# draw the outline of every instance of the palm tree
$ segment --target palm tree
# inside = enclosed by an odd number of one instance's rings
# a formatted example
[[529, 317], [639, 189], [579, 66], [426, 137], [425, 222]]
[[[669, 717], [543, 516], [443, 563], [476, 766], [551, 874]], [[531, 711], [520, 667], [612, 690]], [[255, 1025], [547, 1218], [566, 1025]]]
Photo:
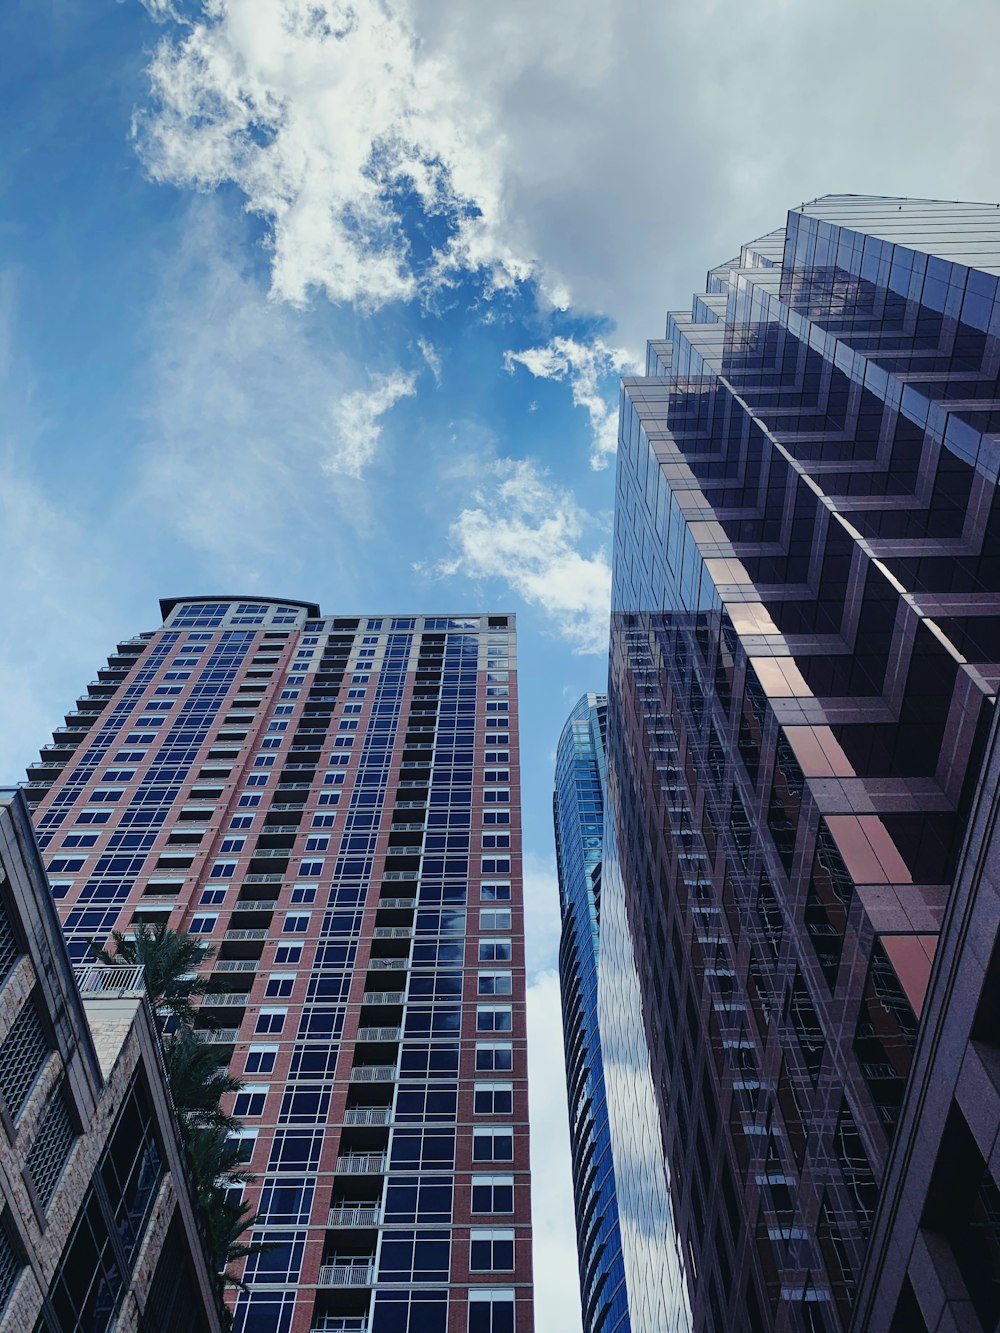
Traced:
[[245, 1243], [239, 1239], [256, 1222], [256, 1216], [242, 1198], [234, 1199], [230, 1193], [231, 1188], [250, 1182], [254, 1176], [242, 1165], [241, 1149], [238, 1141], [221, 1126], [190, 1129], [187, 1135], [188, 1156], [192, 1183], [199, 1206], [209, 1257], [225, 1283], [242, 1287], [242, 1282], [226, 1270], [226, 1265], [271, 1247], [265, 1243], [255, 1242]]
[[94, 956], [107, 965], [139, 965], [143, 966], [146, 989], [157, 1013], [164, 1011], [182, 1025], [192, 1026], [196, 1015], [189, 997], [209, 993], [213, 987], [207, 979], [190, 975], [196, 968], [215, 955], [215, 948], [183, 932], [176, 931], [164, 924], [136, 923], [131, 939], [115, 929], [111, 937], [115, 945], [114, 953], [92, 941], [91, 950]]
[[218, 1065], [218, 1058], [211, 1046], [202, 1041], [187, 1027], [181, 1027], [162, 1038], [162, 1047], [171, 1093], [181, 1121], [187, 1129], [221, 1128], [228, 1131], [238, 1127], [238, 1122], [220, 1109], [221, 1098], [226, 1094], [239, 1092], [243, 1085], [242, 1080], [232, 1077], [225, 1068]]

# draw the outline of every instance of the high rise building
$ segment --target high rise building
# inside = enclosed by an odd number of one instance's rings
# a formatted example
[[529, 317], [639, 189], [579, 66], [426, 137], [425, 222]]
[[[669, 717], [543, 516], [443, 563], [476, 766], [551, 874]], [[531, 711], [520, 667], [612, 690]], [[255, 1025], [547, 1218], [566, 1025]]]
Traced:
[[244, 1087], [234, 1102], [260, 1220], [252, 1236], [270, 1247], [248, 1259], [234, 1324], [238, 1333], [529, 1333], [532, 1315], [515, 642], [514, 618], [509, 615], [326, 617], [315, 603], [202, 596], [162, 601], [162, 628], [122, 644], [29, 774], [36, 821], [72, 957], [137, 922], [165, 922], [212, 945], [214, 993], [201, 999], [199, 1025]]
[[220, 1333], [227, 1326], [217, 1278], [206, 1254], [196, 1202], [187, 1177], [188, 1166], [170, 1098], [155, 1017], [138, 967], [71, 966], [22, 793], [0, 790], [0, 1327], [7, 1333], [103, 1333], [110, 1329], [140, 1333]]
[[573, 1181], [584, 1333], [625, 1333], [630, 1328], [606, 1102], [598, 1014], [598, 965], [605, 766], [604, 747], [606, 696], [587, 693], [578, 701], [565, 725], [557, 749], [553, 808], [562, 924], [559, 958]]
[[[786, 224], [709, 273], [707, 287], [648, 349], [647, 375], [624, 381], [617, 483], [600, 968], [602, 1038], [631, 1057], [604, 1061], [633, 1327], [658, 1328], [634, 1315], [656, 1299], [657, 1265], [644, 1263], [640, 1245], [655, 1233], [666, 1264], [682, 1266], [695, 1330], [912, 1333], [925, 1329], [993, 1329], [1000, 1311], [1000, 1243], [996, 849], [991, 821], [997, 779], [991, 734], [1000, 669], [1000, 299], [1000, 207], [834, 195], [790, 211]], [[657, 1138], [656, 1223], [639, 1188], [637, 1125], [653, 1119]]]

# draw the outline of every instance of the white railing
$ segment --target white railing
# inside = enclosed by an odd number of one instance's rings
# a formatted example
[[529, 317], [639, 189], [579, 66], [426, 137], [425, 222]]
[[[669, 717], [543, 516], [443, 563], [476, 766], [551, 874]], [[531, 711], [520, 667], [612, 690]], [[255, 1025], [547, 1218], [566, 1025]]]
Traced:
[[327, 1315], [322, 1317], [318, 1323], [313, 1324], [310, 1333], [369, 1333], [369, 1324], [366, 1317], [340, 1316]]
[[331, 1227], [370, 1227], [379, 1225], [381, 1221], [381, 1208], [377, 1207], [370, 1207], [330, 1208], [327, 1225]]
[[373, 1026], [358, 1028], [356, 1041], [371, 1042], [387, 1042], [401, 1040], [402, 1030], [399, 1026]]
[[416, 900], [413, 896], [406, 898], [381, 898], [377, 901], [376, 905], [378, 909], [413, 909], [416, 905]]
[[268, 937], [269, 932], [265, 927], [264, 928], [227, 929], [222, 937], [227, 941], [240, 941], [244, 942], [264, 940]]
[[351, 1125], [372, 1126], [389, 1124], [391, 1120], [391, 1107], [354, 1107], [345, 1109], [344, 1116], [344, 1125]]
[[370, 958], [367, 966], [371, 970], [406, 970], [409, 966], [409, 959], [403, 958]]
[[143, 994], [145, 990], [143, 975], [144, 968], [140, 965], [109, 965], [96, 963], [74, 967], [74, 973], [79, 991], [86, 996], [95, 994], [119, 996]]
[[396, 1066], [371, 1065], [357, 1065], [352, 1068], [349, 1076], [352, 1081], [359, 1082], [391, 1082], [397, 1077], [397, 1070]]
[[250, 998], [249, 992], [218, 992], [205, 994], [201, 998], [203, 1006], [218, 1007], [246, 1006]]
[[380, 939], [408, 939], [413, 937], [415, 929], [411, 926], [375, 926], [373, 933], [373, 938]]
[[258, 960], [250, 959], [225, 959], [216, 961], [214, 972], [252, 972], [258, 970], [260, 964]]
[[404, 993], [400, 991], [374, 991], [362, 993], [362, 1003], [366, 1005], [400, 1005], [404, 1003]]
[[218, 1044], [235, 1043], [239, 1034], [239, 1027], [231, 1028], [205, 1029], [195, 1030], [193, 1035], [199, 1040], [207, 1043]]
[[385, 1154], [376, 1153], [360, 1154], [356, 1153], [352, 1154], [348, 1153], [339, 1157], [336, 1163], [335, 1169], [337, 1173], [346, 1174], [378, 1174], [386, 1171], [387, 1159]]

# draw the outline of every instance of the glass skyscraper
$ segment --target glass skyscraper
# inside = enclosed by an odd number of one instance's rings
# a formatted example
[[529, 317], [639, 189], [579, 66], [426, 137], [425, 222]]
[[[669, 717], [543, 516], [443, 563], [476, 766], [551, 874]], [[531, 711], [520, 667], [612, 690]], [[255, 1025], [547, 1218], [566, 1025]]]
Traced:
[[624, 1258], [635, 1328], [668, 1327], [647, 1314], [681, 1271], [695, 1330], [800, 1333], [918, 1333], [925, 1328], [994, 1328], [1000, 1309], [1000, 1197], [995, 1143], [999, 1121], [995, 863], [989, 805], [995, 799], [995, 762], [983, 780], [1000, 677], [1000, 206], [831, 195], [790, 211], [786, 224], [709, 273], [707, 287], [648, 349], [647, 375], [623, 381], [617, 481], [601, 939], [601, 1025]]
[[630, 1328], [608, 1122], [598, 1016], [598, 967], [605, 766], [604, 739], [606, 696], [587, 693], [575, 705], [561, 735], [557, 752], [553, 808], [562, 924], [559, 958], [571, 1148], [584, 1333], [625, 1333]]
[[260, 1220], [252, 1236], [270, 1247], [249, 1259], [235, 1310], [236, 1333], [530, 1333], [532, 1313], [515, 633], [511, 615], [330, 617], [312, 603], [258, 598], [203, 597], [164, 600], [161, 628], [122, 643], [29, 773], [28, 793], [72, 958], [85, 960], [90, 944], [138, 922], [165, 922], [211, 943], [214, 992], [198, 1001], [204, 1038], [245, 1085], [233, 1102]]

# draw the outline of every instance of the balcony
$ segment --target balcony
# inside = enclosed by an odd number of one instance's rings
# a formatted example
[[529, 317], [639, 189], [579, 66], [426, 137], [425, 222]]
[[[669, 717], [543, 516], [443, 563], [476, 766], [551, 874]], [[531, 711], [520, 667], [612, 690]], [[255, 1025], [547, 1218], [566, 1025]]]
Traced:
[[402, 1037], [402, 1028], [398, 1026], [374, 1026], [372, 1027], [362, 1027], [358, 1029], [356, 1038], [357, 1042], [398, 1042]]
[[388, 1005], [402, 1005], [404, 1001], [404, 993], [400, 991], [365, 991], [362, 996], [362, 1004], [375, 1006]]
[[250, 1000], [250, 992], [218, 992], [208, 994], [202, 997], [201, 1008], [232, 1007], [245, 1007]]
[[281, 883], [284, 876], [280, 873], [268, 873], [264, 874], [249, 874], [244, 877], [243, 882], [255, 884]]
[[74, 975], [80, 994], [87, 996], [98, 995], [111, 998], [121, 998], [146, 994], [143, 976], [144, 968], [140, 965], [129, 965], [113, 966], [102, 964], [74, 966]]
[[416, 881], [419, 877], [419, 872], [416, 870], [403, 870], [391, 871], [385, 870], [382, 875], [382, 882]]
[[408, 969], [411, 961], [407, 958], [370, 958], [368, 964], [368, 969], [372, 971], [387, 970], [399, 971]]
[[255, 972], [259, 966], [258, 960], [250, 959], [221, 959], [216, 961], [214, 972]]
[[374, 1065], [358, 1064], [351, 1069], [349, 1077], [352, 1082], [368, 1082], [385, 1083], [394, 1081], [398, 1076], [398, 1071], [396, 1065]]
[[351, 1126], [384, 1126], [391, 1123], [392, 1111], [390, 1107], [373, 1106], [375, 1107], [354, 1107], [346, 1108], [344, 1114], [344, 1124]]
[[379, 940], [396, 939], [409, 939], [413, 938], [414, 930], [413, 926], [376, 926], [373, 930], [373, 939]]
[[[259, 845], [253, 852], [251, 856], [251, 860], [266, 859], [282, 859], [287, 861], [291, 855], [292, 847], [278, 847], [280, 848], [269, 847], [261, 848]], [[271, 829], [267, 831], [270, 835], [275, 830]], [[293, 832], [299, 831], [294, 828]]]
[[273, 912], [277, 905], [277, 899], [239, 899], [232, 905], [231, 909], [234, 913], [238, 911], [255, 912], [264, 911]]
[[422, 853], [423, 849], [421, 844], [413, 844], [409, 845], [391, 845], [386, 849], [386, 857], [397, 857], [410, 856], [419, 857]]
[[376, 905], [379, 910], [411, 910], [415, 908], [417, 899], [413, 897], [407, 898], [380, 898]]
[[321, 1266], [318, 1280], [320, 1286], [355, 1286], [366, 1287], [372, 1285], [374, 1281], [374, 1266], [370, 1264], [325, 1264]]
[[328, 1227], [374, 1227], [380, 1224], [382, 1216], [380, 1207], [345, 1207], [331, 1208], [328, 1217]]
[[370, 1327], [366, 1317], [324, 1315], [318, 1321], [311, 1326], [310, 1333], [370, 1333]]
[[270, 932], [265, 928], [227, 929], [223, 935], [224, 942], [239, 942], [266, 941]]
[[237, 1041], [240, 1029], [236, 1027], [229, 1028], [203, 1029], [193, 1029], [193, 1034], [197, 1040], [210, 1044], [232, 1044]]
[[346, 1153], [338, 1157], [335, 1168], [336, 1172], [340, 1174], [381, 1174], [386, 1170], [388, 1159], [385, 1153]]

